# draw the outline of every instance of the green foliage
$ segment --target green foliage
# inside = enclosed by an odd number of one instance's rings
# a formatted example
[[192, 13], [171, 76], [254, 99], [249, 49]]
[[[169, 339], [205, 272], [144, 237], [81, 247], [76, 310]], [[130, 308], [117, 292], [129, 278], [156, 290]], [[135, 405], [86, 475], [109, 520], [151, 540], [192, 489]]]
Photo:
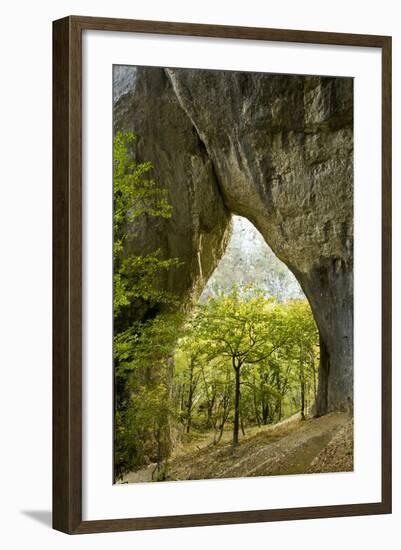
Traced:
[[149, 162], [137, 163], [134, 159], [134, 146], [136, 138], [134, 134], [117, 132], [114, 141], [114, 244], [113, 252], [114, 270], [114, 355], [115, 377], [115, 478], [119, 479], [127, 472], [149, 460], [159, 461], [168, 453], [167, 420], [170, 413], [168, 395], [169, 391], [166, 358], [171, 349], [171, 329], [177, 323], [177, 318], [164, 316], [142, 321], [136, 319], [138, 311], [158, 310], [161, 306], [172, 305], [175, 300], [172, 295], [158, 288], [157, 279], [160, 273], [178, 265], [177, 259], [161, 259], [159, 251], [143, 256], [126, 254], [128, 234], [132, 235], [136, 218], [143, 216], [167, 218], [171, 216], [171, 207], [168, 202], [166, 190], [158, 185], [149, 176], [153, 166]]
[[113, 174], [114, 196], [114, 213], [113, 217], [115, 237], [114, 243], [117, 248], [124, 236], [123, 229], [126, 222], [131, 221], [142, 214], [147, 214], [157, 217], [171, 217], [171, 206], [168, 202], [165, 188], [158, 186], [153, 179], [145, 177], [153, 168], [151, 162], [137, 163], [133, 158], [133, 146], [137, 137], [131, 132], [117, 132], [114, 141], [114, 169]]
[[[233, 430], [233, 445], [237, 444], [240, 425], [260, 425], [276, 421], [299, 410], [303, 417], [313, 403], [316, 392], [316, 376], [318, 357], [318, 340], [317, 329], [308, 302], [304, 300], [292, 300], [280, 303], [257, 292], [248, 292], [248, 297], [234, 289], [230, 294], [211, 299], [196, 307], [194, 314], [187, 324], [185, 338], [181, 339], [176, 354], [176, 382], [184, 395], [181, 406], [184, 423], [191, 417], [191, 425], [201, 430], [215, 429], [215, 443], [221, 438], [225, 425], [230, 424]], [[196, 384], [191, 386], [191, 380], [197, 380]], [[237, 391], [235, 380], [239, 381]]]
[[153, 179], [147, 177], [152, 168], [151, 162], [137, 163], [133, 160], [134, 152], [133, 148], [136, 138], [134, 134], [130, 132], [125, 133], [117, 132], [114, 141], [114, 172], [113, 176], [114, 200], [113, 222], [114, 236], [113, 258], [114, 266], [114, 310], [115, 322], [118, 326], [119, 317], [123, 312], [124, 308], [129, 308], [136, 300], [149, 302], [154, 304], [171, 302], [172, 297], [156, 288], [155, 279], [160, 270], [166, 270], [178, 264], [176, 259], [161, 260], [159, 251], [145, 256], [124, 255], [124, 249], [128, 233], [127, 228], [141, 215], [166, 218], [171, 217], [171, 207], [168, 202], [165, 189], [157, 185]]
[[244, 283], [238, 288], [230, 282], [228, 291], [216, 286], [211, 297], [196, 305], [189, 318], [174, 312], [177, 308], [176, 297], [160, 288], [160, 276], [180, 264], [177, 259], [162, 258], [158, 250], [146, 255], [130, 255], [129, 236], [135, 235], [136, 224], [145, 216], [165, 219], [172, 215], [166, 191], [151, 178], [151, 163], [135, 163], [135, 135], [117, 132], [114, 143], [114, 317], [115, 414], [115, 477], [118, 481], [128, 472], [150, 463], [156, 464], [153, 480], [164, 480], [168, 474], [168, 460], [175, 442], [196, 432], [213, 431], [213, 444], [218, 444], [225, 430], [232, 429], [234, 447], [248, 426], [258, 426], [277, 421], [298, 411], [304, 417], [311, 408], [316, 394], [319, 354], [317, 329], [308, 302], [304, 300], [279, 301]]
[[288, 338], [287, 327], [283, 317], [283, 311], [277, 303], [274, 298], [267, 298], [261, 294], [252, 295], [248, 298], [241, 298], [235, 288], [229, 295], [210, 299], [206, 304], [198, 306], [192, 322], [192, 326], [198, 339], [203, 342], [208, 358], [227, 357], [234, 360], [239, 365], [256, 363], [261, 361], [268, 356]]

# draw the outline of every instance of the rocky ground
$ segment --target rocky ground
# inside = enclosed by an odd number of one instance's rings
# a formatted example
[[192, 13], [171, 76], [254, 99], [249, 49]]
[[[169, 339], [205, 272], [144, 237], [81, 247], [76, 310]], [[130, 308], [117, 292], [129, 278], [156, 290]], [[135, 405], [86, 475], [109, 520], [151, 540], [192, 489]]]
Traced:
[[337, 432], [329, 443], [317, 456], [312, 462], [308, 470], [309, 473], [337, 472], [352, 471], [353, 467], [353, 422], [350, 418], [347, 423]]
[[[192, 435], [175, 453], [169, 463], [167, 480], [179, 480], [225, 478], [329, 472], [353, 471], [353, 440], [352, 419], [345, 413], [332, 413], [319, 418], [302, 421], [298, 415], [272, 426], [246, 430], [246, 435], [241, 438], [239, 447], [231, 449], [230, 434], [226, 434], [218, 445], [212, 444], [212, 434]], [[150, 464], [146, 469], [128, 474], [124, 479], [124, 483], [151, 481], [155, 465]]]

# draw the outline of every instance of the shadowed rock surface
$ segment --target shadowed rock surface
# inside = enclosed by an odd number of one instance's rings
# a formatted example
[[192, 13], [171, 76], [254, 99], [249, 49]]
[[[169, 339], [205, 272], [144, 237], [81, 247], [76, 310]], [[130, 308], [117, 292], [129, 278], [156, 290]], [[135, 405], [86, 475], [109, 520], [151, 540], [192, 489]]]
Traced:
[[138, 135], [138, 160], [151, 160], [155, 167], [154, 178], [168, 187], [174, 215], [171, 220], [143, 221], [133, 231], [132, 250], [150, 252], [159, 247], [166, 256], [180, 257], [185, 263], [179, 270], [172, 270], [163, 285], [179, 294], [185, 304], [189, 297], [197, 296], [223, 253], [229, 233], [230, 213], [246, 217], [255, 225], [271, 248], [295, 275], [311, 304], [321, 337], [321, 359], [317, 415], [331, 410], [352, 408], [353, 391], [353, 85], [350, 79], [179, 69], [137, 68], [131, 89], [127, 92], [127, 77], [120, 87], [124, 92], [115, 103], [115, 128], [134, 130]]

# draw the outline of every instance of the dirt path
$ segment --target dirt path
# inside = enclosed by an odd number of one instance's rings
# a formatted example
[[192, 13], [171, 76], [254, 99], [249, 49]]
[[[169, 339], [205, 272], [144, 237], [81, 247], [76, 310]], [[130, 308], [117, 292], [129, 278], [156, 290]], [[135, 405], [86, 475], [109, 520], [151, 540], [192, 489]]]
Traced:
[[[332, 413], [320, 418], [303, 421], [296, 415], [276, 425], [250, 429], [240, 441], [240, 445], [234, 451], [231, 447], [231, 434], [227, 433], [219, 445], [212, 445], [212, 434], [198, 435], [177, 450], [169, 461], [168, 480], [179, 480], [244, 477], [253, 476], [282, 475], [311, 472], [330, 471], [330, 463], [337, 462], [338, 468], [331, 471], [343, 471], [352, 470], [352, 422], [346, 413]], [[144, 469], [129, 474], [123, 479], [126, 483], [152, 481], [153, 464]], [[346, 434], [351, 442], [351, 453], [349, 449], [349, 440], [346, 453], [342, 434]], [[344, 454], [345, 459], [337, 460], [338, 448]]]

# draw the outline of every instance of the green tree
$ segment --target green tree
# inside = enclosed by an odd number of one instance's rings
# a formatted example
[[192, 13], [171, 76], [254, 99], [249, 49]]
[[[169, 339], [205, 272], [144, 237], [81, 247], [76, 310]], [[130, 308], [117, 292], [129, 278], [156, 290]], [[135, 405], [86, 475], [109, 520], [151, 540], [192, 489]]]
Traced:
[[171, 217], [171, 207], [167, 199], [167, 191], [148, 176], [152, 169], [151, 162], [137, 163], [134, 159], [134, 145], [137, 137], [131, 132], [117, 132], [114, 141], [114, 172], [113, 177], [114, 199], [113, 226], [114, 233], [113, 254], [114, 276], [114, 317], [116, 329], [120, 332], [125, 309], [130, 307], [134, 302], [163, 303], [171, 301], [171, 295], [158, 289], [155, 283], [155, 277], [160, 270], [165, 270], [177, 264], [177, 259], [161, 259], [159, 250], [147, 255], [129, 255], [125, 253], [127, 239], [136, 237], [132, 225], [136, 219], [143, 215], [166, 218]]
[[176, 404], [172, 398], [172, 381], [174, 369], [172, 353], [182, 324], [181, 313], [163, 313], [149, 321], [140, 323], [140, 327], [133, 325], [131, 329], [115, 339], [115, 353], [119, 360], [116, 375], [127, 381], [129, 388], [129, 424], [124, 443], [127, 439], [136, 447], [130, 446], [131, 455], [124, 454], [124, 465], [133, 469], [148, 461], [156, 463], [156, 480], [164, 480], [167, 470], [167, 459], [171, 451], [170, 432], [170, 421], [177, 418]]
[[241, 384], [241, 375], [242, 369], [264, 361], [283, 345], [287, 337], [286, 329], [279, 306], [273, 298], [265, 298], [262, 294], [254, 295], [247, 299], [241, 299], [235, 288], [229, 295], [219, 298], [212, 298], [205, 304], [198, 306], [192, 321], [192, 326], [196, 336], [202, 343], [206, 358], [210, 361], [219, 358], [225, 358], [229, 360], [235, 374], [234, 387], [234, 409], [232, 446], [237, 446], [239, 439]]
[[307, 401], [309, 394], [312, 394], [312, 399], [316, 399], [316, 391], [317, 361], [319, 353], [319, 337], [317, 327], [312, 314], [309, 304], [306, 300], [293, 300], [286, 303], [291, 332], [291, 348], [287, 350], [287, 354], [296, 364], [295, 372], [297, 381], [299, 385], [301, 419], [305, 419], [305, 415], [307, 407]]
[[181, 397], [181, 419], [186, 427], [194, 425], [201, 430], [215, 430], [214, 443], [219, 443], [224, 429], [231, 413], [233, 426], [233, 444], [237, 445], [239, 428], [244, 432], [246, 425], [264, 425], [300, 411], [303, 418], [316, 395], [316, 373], [318, 357], [317, 329], [307, 300], [294, 300], [278, 303], [272, 298], [268, 299], [255, 291], [247, 293], [234, 292], [211, 299], [196, 307], [194, 314], [187, 326], [185, 337], [180, 340], [175, 354], [177, 391]]
[[165, 398], [168, 393], [160, 361], [139, 366], [139, 356], [146, 354], [143, 345], [145, 335], [153, 331], [153, 336], [160, 328], [160, 322], [144, 320], [139, 312], [156, 311], [175, 302], [174, 296], [158, 288], [157, 277], [161, 271], [170, 269], [178, 264], [177, 259], [162, 259], [158, 250], [148, 255], [135, 255], [127, 253], [129, 238], [135, 238], [135, 221], [143, 215], [166, 218], [171, 217], [171, 207], [168, 201], [167, 191], [150, 177], [152, 166], [150, 162], [139, 163], [135, 162], [135, 134], [117, 132], [114, 139], [114, 172], [113, 187], [114, 207], [113, 218], [114, 240], [113, 254], [114, 276], [114, 356], [115, 378], [115, 478], [119, 479], [126, 473], [153, 456], [156, 448], [160, 458], [164, 451], [167, 428], [165, 419], [168, 414], [163, 405], [169, 401]]
[[190, 432], [192, 425], [194, 404], [195, 405], [200, 382], [202, 374], [202, 351], [198, 345], [196, 340], [184, 336], [178, 343], [178, 348], [174, 356], [175, 368], [175, 383], [180, 386], [180, 394], [181, 398], [180, 407], [181, 418], [185, 425], [186, 434]]

